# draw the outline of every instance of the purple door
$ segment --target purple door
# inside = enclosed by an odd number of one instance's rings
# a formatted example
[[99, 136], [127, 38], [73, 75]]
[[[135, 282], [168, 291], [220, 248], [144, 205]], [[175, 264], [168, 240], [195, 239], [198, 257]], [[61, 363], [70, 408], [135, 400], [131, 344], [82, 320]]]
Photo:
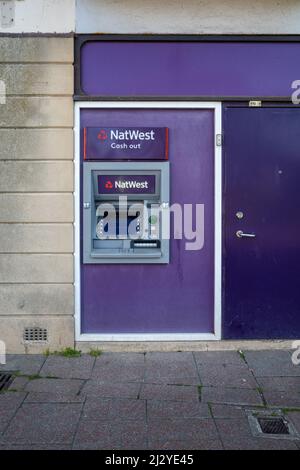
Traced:
[[[110, 265], [81, 264], [81, 333], [214, 333], [214, 114], [213, 110], [144, 109], [82, 109], [81, 114], [81, 130], [85, 127], [169, 127], [170, 203], [191, 204], [205, 204], [204, 247], [199, 251], [185, 251], [185, 240], [171, 239], [170, 246], [170, 263], [165, 265], [160, 264]], [[81, 166], [84, 164], [82, 151]]]
[[225, 230], [223, 271], [225, 284], [223, 316], [223, 337], [228, 338], [242, 339], [267, 338], [297, 338], [300, 334], [300, 109], [295, 107], [245, 108], [227, 106], [224, 110], [224, 194]]

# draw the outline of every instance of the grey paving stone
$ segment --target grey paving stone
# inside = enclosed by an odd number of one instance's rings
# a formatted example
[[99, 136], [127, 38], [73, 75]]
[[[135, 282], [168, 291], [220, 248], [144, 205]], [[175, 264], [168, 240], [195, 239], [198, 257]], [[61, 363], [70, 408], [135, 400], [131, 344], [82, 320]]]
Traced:
[[239, 439], [249, 439], [253, 438], [248, 420], [245, 414], [243, 417], [230, 419], [216, 419], [215, 422], [219, 432], [222, 441], [228, 441], [233, 442]]
[[92, 374], [92, 379], [97, 379], [108, 382], [140, 382], [144, 379], [145, 369], [145, 356], [141, 353], [104, 353], [96, 359], [95, 365]]
[[5, 428], [13, 417], [17, 410], [20, 406], [26, 397], [26, 393], [22, 392], [8, 392], [0, 394], [0, 432], [4, 431]]
[[249, 366], [257, 377], [288, 376], [300, 376], [300, 367], [293, 364], [291, 358], [291, 356], [289, 352], [285, 350], [266, 350], [264, 351], [245, 351], [246, 360]]
[[229, 364], [223, 365], [206, 364], [204, 365], [198, 365], [201, 382], [204, 386], [226, 387], [235, 388], [251, 388], [253, 389], [257, 387], [257, 383], [252, 374], [247, 368]]
[[172, 439], [154, 438], [149, 439], [149, 449], [154, 450], [223, 450], [223, 446], [220, 439], [198, 439], [180, 440]]
[[94, 420], [134, 420], [139, 421], [137, 420], [146, 421], [146, 401], [133, 399], [118, 399], [96, 398], [88, 397], [84, 406], [82, 416], [87, 419]]
[[240, 406], [227, 405], [221, 404], [215, 404], [211, 405], [211, 411], [214, 418], [217, 419], [221, 418], [222, 419], [239, 418], [243, 419], [245, 416], [244, 408]]
[[183, 400], [181, 401], [189, 400], [193, 400], [197, 401], [199, 398], [198, 390], [197, 386], [188, 386], [184, 385], [180, 386], [175, 385], [153, 384], [143, 384], [141, 389], [140, 396], [141, 399], [154, 400]]
[[19, 371], [21, 374], [30, 375], [38, 374], [42, 366], [46, 359], [46, 357], [42, 355], [6, 355], [6, 365], [0, 365], [0, 371], [4, 370], [11, 371]]
[[209, 364], [216, 365], [230, 364], [248, 368], [245, 362], [237, 351], [200, 351], [193, 353], [197, 364], [201, 365]]
[[196, 418], [184, 419], [178, 418], [176, 419], [161, 419], [151, 420], [148, 424], [148, 435], [149, 441], [154, 440], [158, 440], [166, 442], [170, 440], [183, 441], [192, 441], [204, 439], [207, 440], [214, 440], [218, 438], [217, 428], [212, 418]]
[[297, 392], [282, 391], [281, 392], [277, 391], [272, 391], [264, 390], [264, 396], [266, 401], [269, 406], [273, 406], [286, 408], [293, 407], [299, 407], [300, 409], [300, 390], [297, 394]]
[[192, 352], [182, 352], [162, 353], [154, 352], [146, 354], [146, 365], [145, 382], [150, 383], [186, 384], [199, 384], [199, 376]]
[[256, 405], [264, 405], [260, 395], [257, 390], [238, 388], [232, 388], [210, 387], [203, 387], [201, 390], [201, 401], [204, 402], [228, 404], [249, 405], [247, 404]]
[[22, 376], [18, 376], [14, 378], [10, 386], [9, 385], [9, 390], [19, 391], [23, 391], [29, 380], [28, 377]]
[[27, 403], [22, 405], [17, 412], [4, 434], [0, 440], [1, 445], [8, 443], [20, 445], [29, 444], [43, 444], [49, 446], [62, 443], [64, 445], [71, 444], [73, 439], [82, 408], [82, 404], [31, 404]]
[[29, 392], [25, 400], [25, 403], [80, 403], [84, 402], [85, 398], [84, 396], [72, 393], [60, 392]]
[[65, 379], [44, 378], [40, 379], [37, 379], [29, 381], [24, 389], [29, 392], [37, 392], [56, 393], [60, 393], [75, 394], [79, 392], [83, 384], [83, 380], [75, 379]]
[[134, 450], [141, 450], [147, 448], [147, 431], [146, 424], [142, 422], [132, 420], [128, 421], [114, 422], [109, 421], [107, 422], [100, 420], [97, 421], [84, 418], [80, 422], [76, 435], [73, 448], [76, 449], [89, 449], [106, 450], [115, 449]]
[[102, 382], [98, 380], [89, 380], [84, 386], [81, 393], [84, 395], [95, 397], [120, 398], [138, 398], [139, 393], [140, 389], [140, 384], [135, 382], [129, 383], [112, 383]]
[[241, 438], [236, 438], [231, 440], [224, 438], [223, 443], [225, 450], [298, 450], [297, 445], [294, 441], [273, 439], [267, 438], [249, 438], [245, 439]]
[[92, 421], [88, 419], [82, 419], [79, 424], [73, 446], [73, 450], [108, 450], [116, 448], [116, 440], [115, 440], [111, 430], [111, 422], [96, 421]]
[[284, 391], [291, 393], [295, 393], [299, 392], [300, 388], [300, 377], [257, 377], [257, 381], [259, 385], [263, 390]]
[[65, 357], [52, 355], [47, 358], [41, 370], [40, 375], [45, 376], [49, 376], [61, 378], [66, 378], [89, 379], [91, 376], [93, 367], [95, 362], [95, 358], [87, 354], [85, 354], [80, 357], [68, 358]]
[[55, 444], [47, 446], [47, 445], [26, 444], [22, 445], [13, 445], [8, 443], [3, 445], [0, 444], [0, 450], [10, 450], [14, 451], [21, 450], [69, 450], [73, 449], [71, 444], [67, 445], [61, 444]]
[[147, 400], [147, 417], [148, 421], [152, 419], [173, 418], [210, 418], [211, 416], [209, 408], [207, 404], [200, 403], [196, 400], [191, 402], [191, 400], [182, 402], [178, 401], [167, 401]]

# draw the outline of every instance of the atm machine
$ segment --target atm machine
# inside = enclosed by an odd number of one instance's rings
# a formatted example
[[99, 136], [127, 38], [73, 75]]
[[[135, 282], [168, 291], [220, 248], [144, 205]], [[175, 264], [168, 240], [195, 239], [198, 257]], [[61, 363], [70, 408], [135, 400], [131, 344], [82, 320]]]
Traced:
[[[163, 264], [169, 263], [169, 239], [168, 235], [169, 219], [169, 161], [163, 161], [100, 161], [89, 161], [86, 157], [83, 163], [83, 264], [111, 264], [115, 263], [130, 264], [136, 263], [145, 264]], [[106, 131], [99, 131], [98, 137], [107, 136]], [[130, 155], [129, 150], [125, 154]]]

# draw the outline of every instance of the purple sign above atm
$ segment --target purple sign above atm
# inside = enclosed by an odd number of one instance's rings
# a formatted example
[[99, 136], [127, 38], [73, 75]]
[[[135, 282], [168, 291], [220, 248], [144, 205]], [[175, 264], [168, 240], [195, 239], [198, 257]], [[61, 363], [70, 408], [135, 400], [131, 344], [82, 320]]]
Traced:
[[84, 160], [164, 160], [168, 159], [168, 128], [164, 127], [135, 127], [122, 128], [106, 127], [85, 127], [83, 130], [83, 142]]

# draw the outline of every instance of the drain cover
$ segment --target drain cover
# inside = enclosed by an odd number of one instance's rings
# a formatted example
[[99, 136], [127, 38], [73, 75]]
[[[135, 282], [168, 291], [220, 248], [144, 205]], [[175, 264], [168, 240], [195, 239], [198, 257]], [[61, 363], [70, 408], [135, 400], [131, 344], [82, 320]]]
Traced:
[[13, 380], [13, 376], [14, 375], [5, 373], [0, 373], [0, 392], [8, 389]]
[[283, 439], [294, 440], [299, 440], [300, 436], [292, 422], [288, 418], [288, 417], [281, 412], [283, 411], [278, 409], [276, 410], [259, 410], [245, 410], [247, 415], [252, 435], [255, 437], [276, 439], [285, 440]]
[[269, 418], [263, 417], [259, 417], [258, 420], [262, 433], [266, 434], [281, 435], [286, 435], [290, 434], [288, 426], [284, 419], [280, 417]]

